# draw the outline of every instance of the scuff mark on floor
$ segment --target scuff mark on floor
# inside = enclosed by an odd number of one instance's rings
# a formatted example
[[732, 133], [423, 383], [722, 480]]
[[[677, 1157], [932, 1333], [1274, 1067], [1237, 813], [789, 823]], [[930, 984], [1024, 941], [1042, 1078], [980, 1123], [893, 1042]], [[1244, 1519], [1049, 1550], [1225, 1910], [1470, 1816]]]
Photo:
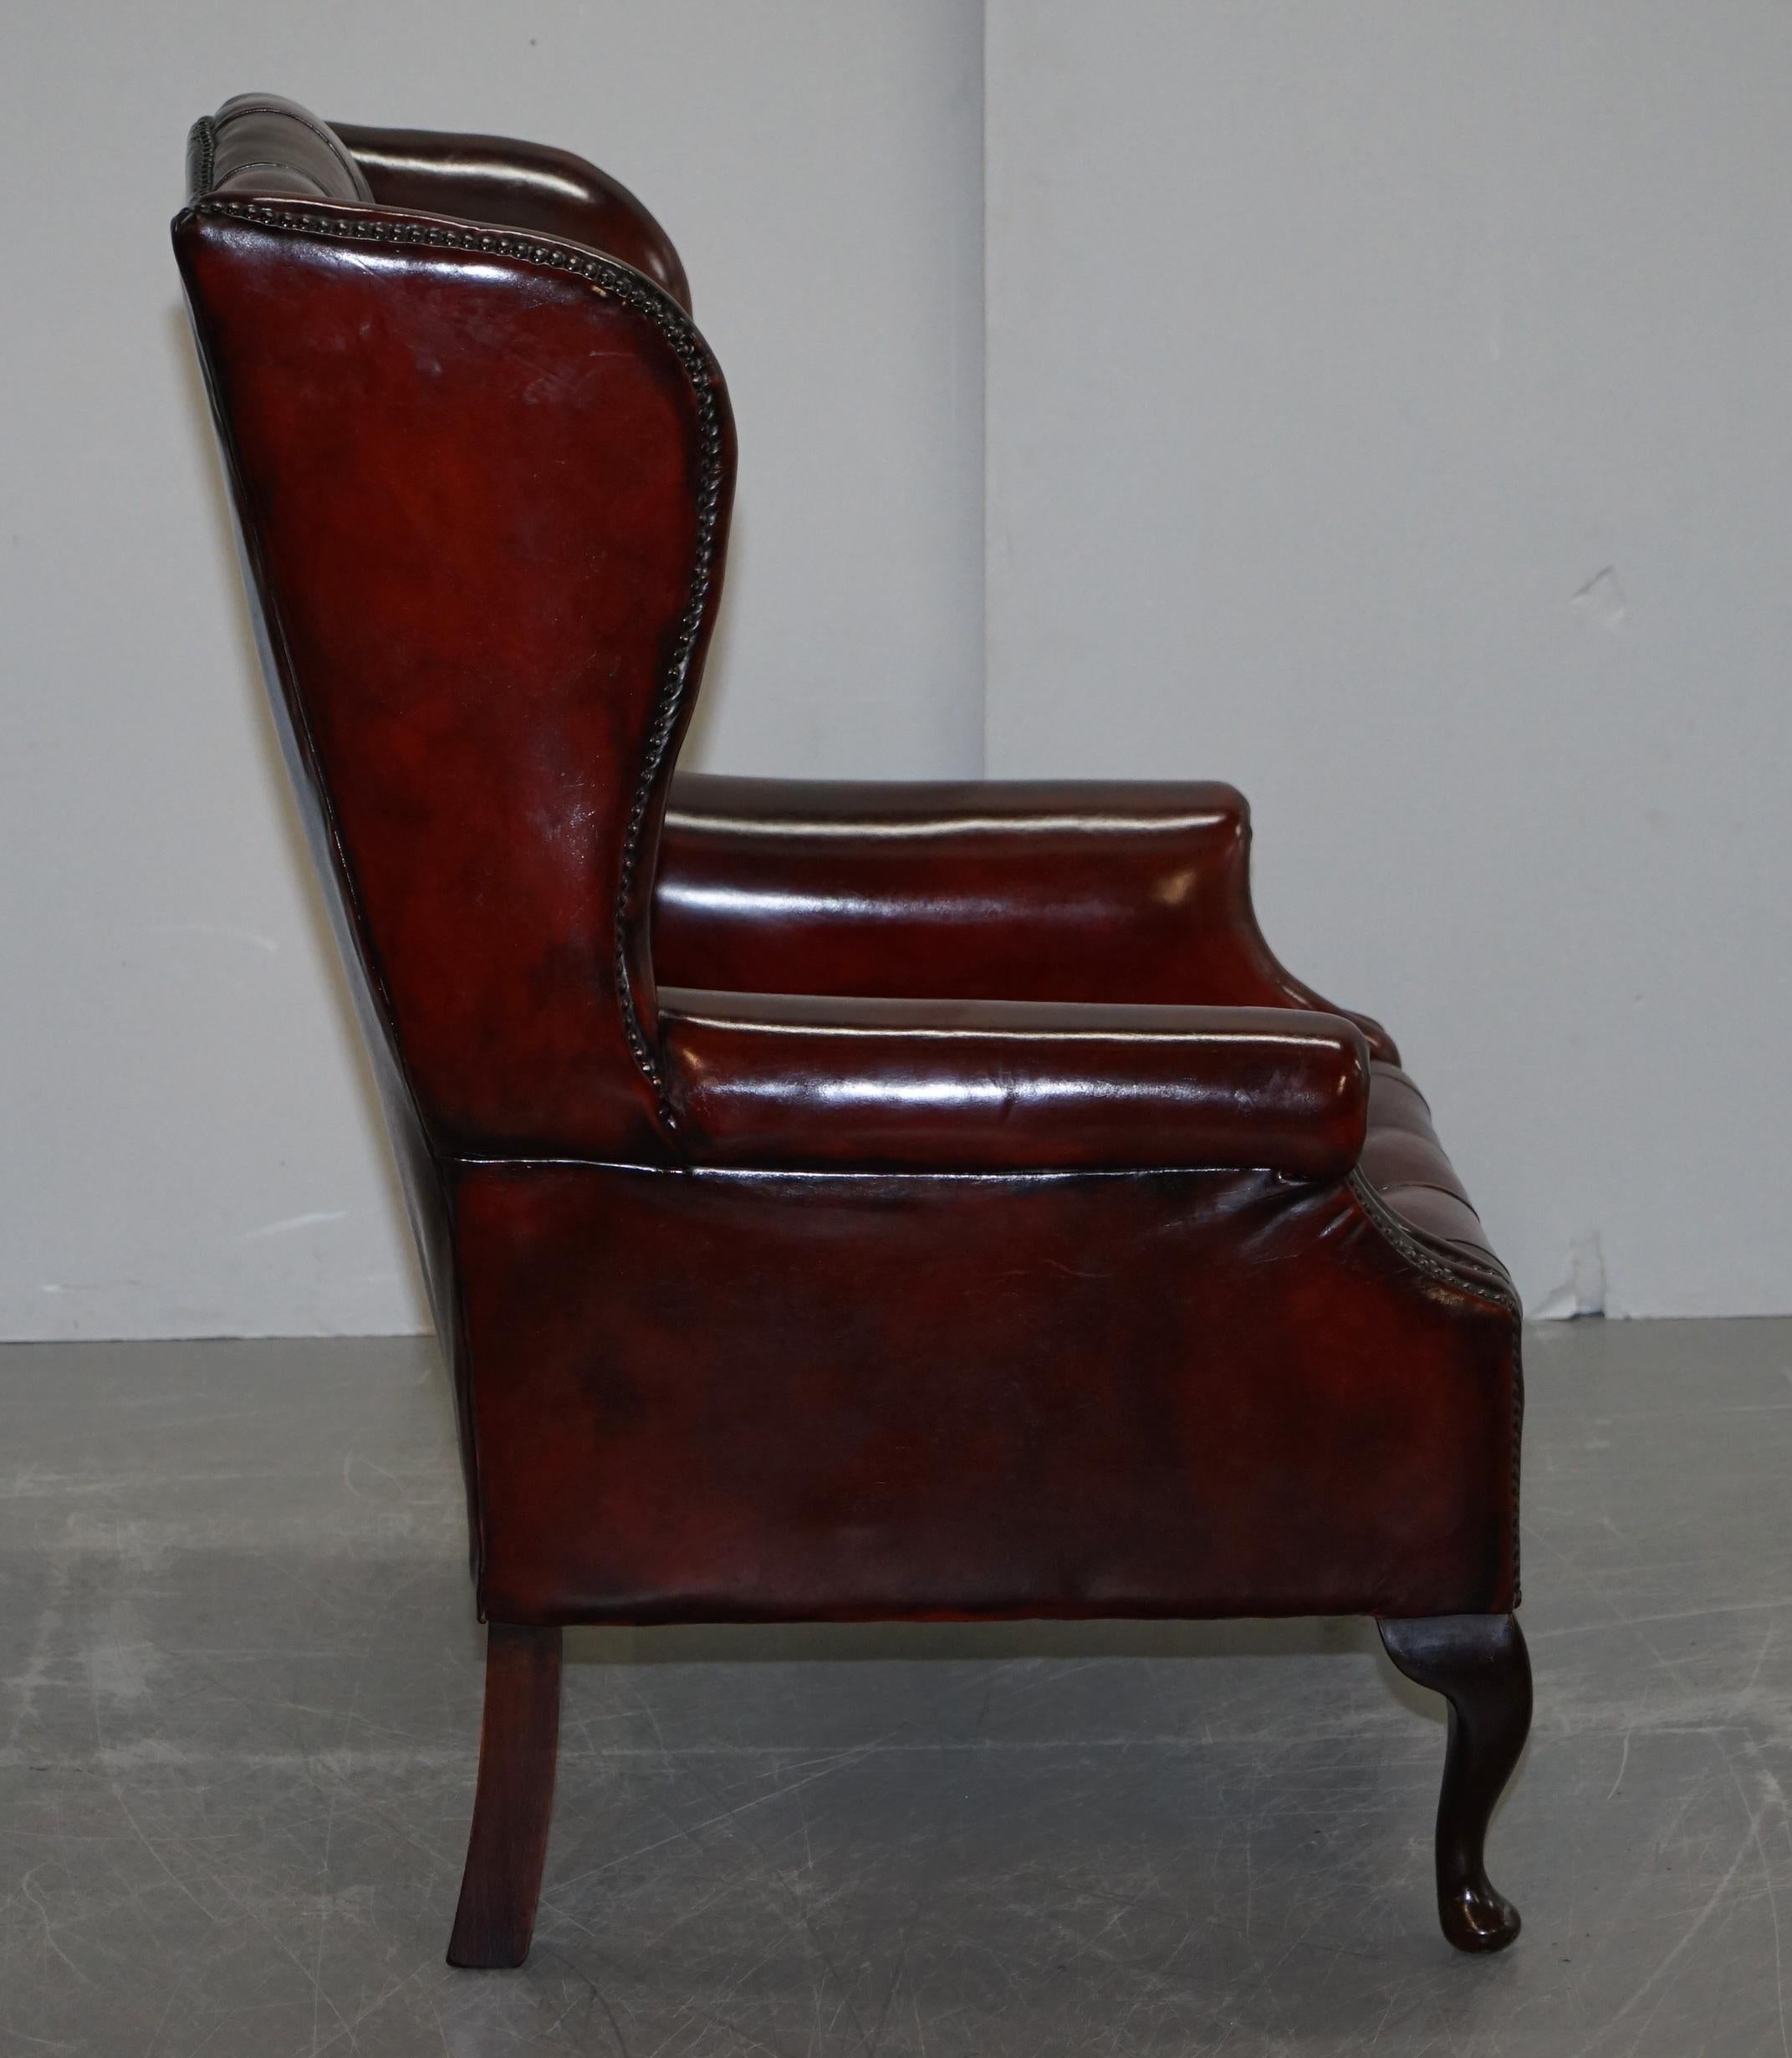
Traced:
[[1532, 1320], [1554, 1321], [1586, 1316], [1602, 1316], [1606, 1313], [1607, 1286], [1601, 1233], [1595, 1227], [1570, 1238], [1566, 1278], [1537, 1305], [1528, 1310]]

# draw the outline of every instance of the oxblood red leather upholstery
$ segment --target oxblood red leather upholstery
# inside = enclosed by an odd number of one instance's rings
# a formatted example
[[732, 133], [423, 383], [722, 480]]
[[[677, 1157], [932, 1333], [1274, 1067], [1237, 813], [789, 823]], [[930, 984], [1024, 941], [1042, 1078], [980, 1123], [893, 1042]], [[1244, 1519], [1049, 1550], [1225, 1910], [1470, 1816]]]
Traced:
[[841, 1619], [871, 1616], [1187, 1616], [1350, 1611], [1410, 1616], [1477, 1611], [1513, 1592], [1517, 1405], [1510, 1300], [1407, 1235], [1348, 1181], [1292, 1181], [1266, 1172], [961, 1175], [491, 1165], [464, 1167], [455, 1178], [457, 1248], [477, 1434], [482, 1601], [493, 1619], [528, 1622]]
[[[772, 780], [679, 774], [673, 779], [656, 884], [653, 954], [666, 983], [743, 991], [1284, 1008], [1341, 1014], [1280, 966], [1257, 927], [1248, 886], [1249, 812], [1243, 795], [1223, 783], [1013, 782], [884, 784]], [[1378, 1059], [1398, 1062], [1392, 1039], [1371, 1019], [1351, 1014]]]
[[661, 988], [661, 1017], [671, 1108], [690, 1154], [702, 1163], [778, 1169], [824, 1166], [950, 1172], [1267, 1167], [1294, 1178], [1343, 1179], [1359, 1159], [1369, 1117], [1369, 1059], [1361, 1032], [1338, 1018], [1286, 1010], [703, 993]]
[[1383, 1029], [1333, 1009], [1274, 960], [1250, 911], [1244, 802], [1218, 784], [842, 786], [672, 776], [722, 582], [734, 457], [727, 395], [665, 234], [633, 198], [582, 161], [501, 140], [327, 125], [288, 104], [249, 95], [197, 132], [192, 199], [174, 230], [266, 633], [273, 699], [360, 993], [458, 1397], [480, 1607], [503, 1622], [1012, 1614], [1498, 1613], [1517, 1596], [1518, 1304]]
[[382, 205], [479, 222], [495, 222], [577, 242], [621, 260], [654, 281], [688, 311], [691, 297], [682, 264], [666, 233], [634, 195], [600, 171], [570, 153], [516, 139], [334, 123], [332, 131], [350, 150], [370, 197]]
[[1466, 1192], [1436, 1136], [1427, 1104], [1412, 1080], [1395, 1065], [1373, 1065], [1369, 1101], [1369, 1128], [1360, 1157], [1361, 1172], [1376, 1193], [1414, 1228], [1445, 1243], [1454, 1245], [1497, 1267], [1491, 1248]]
[[194, 192], [241, 191], [258, 194], [369, 203], [374, 198], [362, 167], [337, 132], [292, 101], [272, 94], [248, 94], [227, 100], [210, 121], [197, 124], [189, 141], [188, 181]]

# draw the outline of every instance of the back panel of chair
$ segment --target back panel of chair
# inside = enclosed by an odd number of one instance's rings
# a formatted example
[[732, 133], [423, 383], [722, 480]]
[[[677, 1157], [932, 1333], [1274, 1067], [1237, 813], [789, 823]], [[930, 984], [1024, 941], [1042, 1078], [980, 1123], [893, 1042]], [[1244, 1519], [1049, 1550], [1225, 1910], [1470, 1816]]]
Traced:
[[641, 273], [584, 247], [379, 206], [353, 152], [305, 110], [259, 96], [230, 104], [191, 153], [198, 190], [173, 231], [265, 626], [269, 678], [370, 995], [426, 1136], [437, 1154], [585, 1156], [654, 1162], [667, 1153], [656, 1064], [648, 924], [653, 858], [667, 778], [695, 692], [719, 588], [733, 472], [733, 431], [721, 375], [680, 306]]

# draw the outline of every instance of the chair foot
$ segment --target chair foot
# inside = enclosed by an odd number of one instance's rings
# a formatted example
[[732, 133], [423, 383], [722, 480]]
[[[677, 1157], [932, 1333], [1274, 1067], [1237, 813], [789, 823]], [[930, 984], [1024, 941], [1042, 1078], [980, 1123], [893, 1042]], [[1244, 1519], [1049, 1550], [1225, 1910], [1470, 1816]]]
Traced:
[[1491, 1952], [1507, 1948], [1520, 1933], [1519, 1913], [1488, 1880], [1483, 1851], [1488, 1819], [1524, 1746], [1532, 1717], [1532, 1682], [1527, 1650], [1517, 1621], [1510, 1614], [1380, 1620], [1378, 1624], [1385, 1647], [1396, 1667], [1414, 1683], [1442, 1693], [1449, 1703], [1448, 1740], [1436, 1833], [1437, 1889], [1441, 1925], [1447, 1942], [1463, 1952]]
[[467, 1969], [514, 1968], [526, 1959], [534, 1925], [548, 1839], [556, 1762], [561, 1669], [562, 1631], [492, 1622], [489, 1626], [480, 1758], [472, 1826], [460, 1898], [447, 1956], [449, 1964]]

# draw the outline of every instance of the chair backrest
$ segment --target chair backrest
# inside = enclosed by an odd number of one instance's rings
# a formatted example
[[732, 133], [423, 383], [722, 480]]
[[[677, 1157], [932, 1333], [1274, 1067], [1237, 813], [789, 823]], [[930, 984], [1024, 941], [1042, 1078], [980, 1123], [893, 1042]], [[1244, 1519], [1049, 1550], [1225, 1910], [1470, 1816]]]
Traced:
[[684, 268], [669, 237], [636, 197], [600, 170], [570, 153], [514, 139], [332, 124], [334, 132], [349, 148], [375, 199], [382, 205], [495, 222], [575, 241], [616, 258], [656, 281], [689, 312], [692, 304]]
[[[667, 780], [695, 694], [720, 587], [733, 469], [733, 427], [722, 375], [683, 309], [677, 257], [645, 210], [588, 166], [554, 186], [528, 146], [357, 129], [343, 135], [292, 104], [251, 94], [199, 125], [189, 155], [193, 191], [173, 230], [263, 621], [268, 680], [322, 864], [340, 890], [343, 932], [423, 1139], [437, 1157], [552, 1156], [658, 1162], [671, 1148], [658, 1071], [649, 926], [653, 866]], [[490, 197], [492, 221], [442, 212]], [[507, 183], [493, 166], [511, 149], [522, 167]], [[608, 234], [615, 255], [572, 236]]]
[[238, 192], [360, 202], [528, 230], [578, 243], [622, 261], [661, 285], [689, 313], [692, 303], [684, 267], [669, 236], [636, 197], [600, 170], [571, 153], [521, 139], [322, 121], [297, 104], [273, 94], [239, 94], [194, 125], [189, 138], [188, 195]]

